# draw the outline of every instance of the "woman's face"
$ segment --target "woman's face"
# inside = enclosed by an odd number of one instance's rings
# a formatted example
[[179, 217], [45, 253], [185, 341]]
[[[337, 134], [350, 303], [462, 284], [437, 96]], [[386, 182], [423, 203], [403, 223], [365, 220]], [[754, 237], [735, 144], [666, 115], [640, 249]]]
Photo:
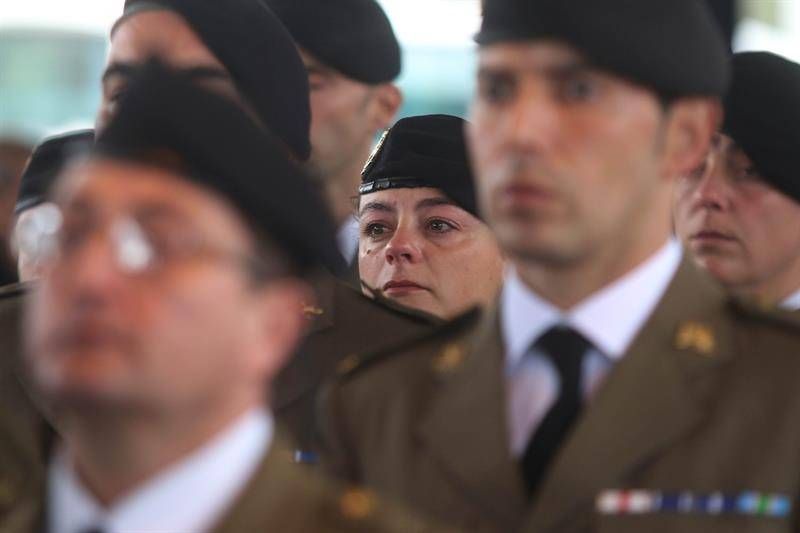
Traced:
[[477, 305], [486, 305], [494, 299], [502, 282], [503, 270], [503, 258], [496, 242], [488, 227], [478, 219], [449, 200], [440, 190], [433, 188], [398, 188], [362, 195], [359, 205], [359, 268], [362, 282], [371, 289], [408, 307], [418, 309], [443, 318], [451, 318]]

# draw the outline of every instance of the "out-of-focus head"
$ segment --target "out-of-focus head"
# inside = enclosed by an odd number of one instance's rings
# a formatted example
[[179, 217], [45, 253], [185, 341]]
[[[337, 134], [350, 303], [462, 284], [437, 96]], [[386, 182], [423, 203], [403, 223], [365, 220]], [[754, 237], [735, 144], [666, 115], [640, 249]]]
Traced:
[[490, 304], [502, 283], [503, 259], [497, 244], [489, 229], [480, 219], [477, 211], [472, 173], [468, 163], [464, 137], [464, 120], [444, 114], [403, 118], [388, 131], [363, 173], [359, 204], [359, 271], [367, 294], [377, 292], [402, 304], [445, 318], [451, 318], [475, 306]]
[[392, 83], [401, 73], [401, 50], [389, 20], [376, 0], [308, 0], [301, 2], [290, 0], [265, 0], [268, 7], [272, 9], [286, 26], [297, 43], [308, 74], [310, 87], [312, 163], [317, 173], [329, 179], [362, 163], [377, 130], [385, 129], [392, 121], [403, 100], [399, 91]]
[[731, 89], [725, 101], [725, 122], [705, 161], [678, 182], [675, 195], [675, 228], [693, 255], [697, 263], [734, 292], [757, 296], [773, 303], [800, 288], [800, 151], [800, 65], [765, 51], [734, 54], [732, 65], [733, 73]]
[[304, 326], [302, 307], [310, 292], [298, 275], [327, 261], [339, 261], [330, 217], [315, 188], [288, 158], [278, 140], [245, 115], [235, 103], [197, 87], [187, 77], [154, 64], [134, 78], [113, 119], [98, 138], [91, 156], [62, 174], [53, 197], [62, 221], [51, 237], [51, 253], [28, 313], [27, 330], [29, 361], [37, 387], [61, 409], [213, 410], [245, 398], [262, 400], [265, 389], [295, 346]]
[[559, 0], [486, 0], [482, 29], [476, 38], [479, 48], [478, 90], [473, 103], [469, 142], [476, 175], [482, 212], [504, 248], [513, 258], [555, 268], [584, 263], [600, 253], [624, 255], [643, 242], [660, 242], [669, 231], [670, 193], [673, 179], [695, 166], [704, 154], [721, 117], [719, 100], [726, 89], [728, 76], [725, 43], [708, 8], [695, 0], [613, 0], [609, 2], [566, 2]]
[[107, 68], [103, 78], [102, 102], [97, 119], [97, 130], [102, 130], [113, 114], [120, 96], [124, 93], [132, 69], [153, 55], [173, 67], [183, 69], [198, 83], [209, 89], [235, 99], [265, 126], [274, 132], [296, 159], [305, 160], [310, 152], [309, 130], [310, 116], [307, 75], [291, 36], [274, 14], [258, 1], [246, 0], [126, 0], [124, 14], [113, 27]]
[[80, 130], [47, 138], [36, 147], [22, 174], [14, 212], [15, 221], [11, 244], [17, 259], [20, 281], [31, 281], [38, 279], [41, 266], [41, 260], [46, 251], [48, 237], [59, 220], [58, 210], [49, 201], [50, 189], [58, 176], [71, 160], [87, 155], [93, 143], [95, 133], [91, 130]]

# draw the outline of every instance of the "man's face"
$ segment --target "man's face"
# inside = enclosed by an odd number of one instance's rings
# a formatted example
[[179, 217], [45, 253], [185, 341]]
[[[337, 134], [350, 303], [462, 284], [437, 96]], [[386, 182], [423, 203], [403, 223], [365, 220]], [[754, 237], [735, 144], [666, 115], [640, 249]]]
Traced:
[[503, 248], [513, 257], [559, 266], [582, 260], [610, 245], [617, 245], [634, 235], [638, 226], [661, 196], [668, 198], [668, 189], [660, 181], [659, 160], [664, 111], [653, 93], [589, 67], [570, 47], [549, 42], [495, 44], [480, 49], [478, 92], [473, 105], [469, 138], [483, 212]]
[[[210, 193], [170, 173], [150, 167], [97, 160], [71, 170], [56, 198], [63, 217], [57, 251], [46, 271], [28, 313], [29, 366], [41, 391], [60, 406], [90, 405], [159, 410], [209, 407], [243, 391], [263, 391], [285, 355], [269, 343], [263, 320], [267, 312], [278, 313], [286, 308], [269, 310], [264, 304], [264, 289], [256, 290], [242, 259], [253, 252], [248, 230], [234, 210]], [[144, 256], [140, 236], [144, 235], [155, 257], [149, 268], [136, 270]]]
[[156, 57], [171, 67], [185, 70], [201, 84], [240, 103], [241, 98], [226, 69], [181, 16], [166, 10], [142, 11], [121, 21], [112, 36], [107, 65], [102, 82], [102, 100], [96, 121], [97, 130], [102, 130], [113, 115], [117, 102], [127, 86], [133, 68], [142, 64], [151, 57]]
[[323, 178], [333, 177], [357, 164], [363, 165], [364, 151], [368, 152], [375, 133], [378, 128], [375, 115], [376, 110], [374, 88], [350, 79], [321, 63], [302, 49], [300, 53], [309, 75], [311, 114], [312, 118], [310, 134], [312, 147], [310, 162]]
[[443, 318], [451, 318], [477, 305], [488, 305], [499, 290], [503, 272], [503, 260], [495, 239], [486, 225], [463, 209], [455, 205], [436, 188], [401, 188], [372, 193], [361, 197], [359, 216], [359, 270], [362, 280], [370, 287], [408, 307], [419, 309]]
[[692, 253], [697, 263], [725, 285], [735, 289], [755, 289], [764, 284], [784, 284], [787, 290], [800, 288], [800, 204], [783, 194], [761, 179], [747, 155], [728, 136], [718, 135], [707, 158], [694, 172], [678, 181], [675, 192], [675, 230]]

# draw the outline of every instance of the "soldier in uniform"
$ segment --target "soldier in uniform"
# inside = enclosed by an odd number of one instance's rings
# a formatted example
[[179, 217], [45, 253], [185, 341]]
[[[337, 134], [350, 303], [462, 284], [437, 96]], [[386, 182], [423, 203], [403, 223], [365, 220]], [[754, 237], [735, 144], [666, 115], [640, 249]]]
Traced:
[[295, 40], [308, 73], [310, 89], [311, 117], [310, 133], [312, 149], [310, 164], [313, 174], [319, 178], [326, 192], [337, 225], [340, 250], [350, 266], [348, 277], [358, 285], [357, 255], [358, 237], [357, 223], [353, 215], [353, 199], [357, 194], [361, 171], [371, 151], [376, 133], [386, 129], [392, 122], [402, 103], [402, 94], [393, 82], [401, 72], [401, 50], [389, 20], [376, 0], [307, 0], [300, 2], [293, 0], [264, 0], [286, 26]]
[[574, 2], [551, 0], [488, 0], [480, 34], [478, 85], [469, 137], [482, 211], [513, 266], [494, 310], [464, 317], [402, 349], [366, 355], [332, 383], [322, 398], [327, 465], [342, 477], [367, 484], [426, 513], [472, 532], [710, 532], [797, 531], [800, 500], [800, 399], [796, 393], [800, 362], [800, 330], [790, 321], [739, 305], [691, 262], [671, 233], [672, 184], [703, 161], [721, 119], [721, 98], [727, 86], [728, 62], [724, 42], [706, 5], [695, 0]]
[[725, 102], [725, 122], [706, 160], [693, 172], [678, 181], [675, 198], [675, 229], [698, 264], [731, 291], [769, 306], [777, 305], [790, 311], [800, 311], [800, 180], [796, 173], [800, 130], [800, 65], [768, 52], [735, 53], [732, 62], [732, 86]]
[[476, 306], [490, 306], [499, 291], [503, 276], [503, 258], [492, 232], [481, 220], [477, 209], [473, 178], [468, 159], [464, 136], [465, 120], [450, 115], [428, 115], [401, 119], [388, 132], [363, 172], [358, 215], [360, 230], [359, 268], [366, 294], [379, 294], [403, 304], [445, 318], [453, 318]]
[[[270, 383], [291, 352], [304, 326], [302, 303], [309, 288], [299, 275], [337, 255], [330, 218], [321, 197], [286, 155], [278, 140], [246, 116], [236, 104], [196, 86], [184, 76], [153, 63], [133, 80], [88, 160], [67, 169], [53, 196], [64, 218], [51, 235], [53, 245], [38, 289], [31, 300], [27, 325], [30, 374], [61, 433], [49, 449], [47, 471], [28, 473], [40, 486], [0, 516], [0, 530], [7, 532], [154, 531], [238, 532], [245, 531], [421, 531], [424, 525], [365, 492], [343, 490], [291, 463], [286, 438], [263, 400]], [[306, 216], [296, 218], [294, 205], [308, 206]]]

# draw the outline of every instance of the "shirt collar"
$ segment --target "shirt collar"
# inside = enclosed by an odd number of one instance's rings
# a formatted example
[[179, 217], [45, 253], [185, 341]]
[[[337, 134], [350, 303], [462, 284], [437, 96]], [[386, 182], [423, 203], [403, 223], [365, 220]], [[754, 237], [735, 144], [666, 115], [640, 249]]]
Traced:
[[800, 311], [800, 289], [791, 295], [781, 302], [780, 307], [785, 310], [792, 311]]
[[587, 338], [604, 355], [614, 360], [622, 357], [637, 333], [662, 297], [678, 268], [682, 257], [681, 245], [674, 239], [670, 239], [659, 251], [628, 273], [592, 295], [568, 311], [563, 312], [536, 294], [525, 285], [513, 269], [508, 272], [501, 298], [501, 327], [507, 355], [506, 362], [508, 371], [513, 371], [535, 341], [547, 330], [559, 323], [571, 326]]
[[[49, 533], [74, 533], [98, 527], [107, 533], [173, 531], [206, 531], [211, 528], [254, 474], [270, 447], [274, 431], [274, 421], [266, 410], [256, 409], [244, 415], [227, 429], [201, 448], [138, 488], [108, 509], [104, 509], [83, 486], [65, 451], [58, 453], [50, 466], [48, 481], [50, 498], [49, 509]], [[191, 494], [191, 505], [187, 504], [186, 494]]]

